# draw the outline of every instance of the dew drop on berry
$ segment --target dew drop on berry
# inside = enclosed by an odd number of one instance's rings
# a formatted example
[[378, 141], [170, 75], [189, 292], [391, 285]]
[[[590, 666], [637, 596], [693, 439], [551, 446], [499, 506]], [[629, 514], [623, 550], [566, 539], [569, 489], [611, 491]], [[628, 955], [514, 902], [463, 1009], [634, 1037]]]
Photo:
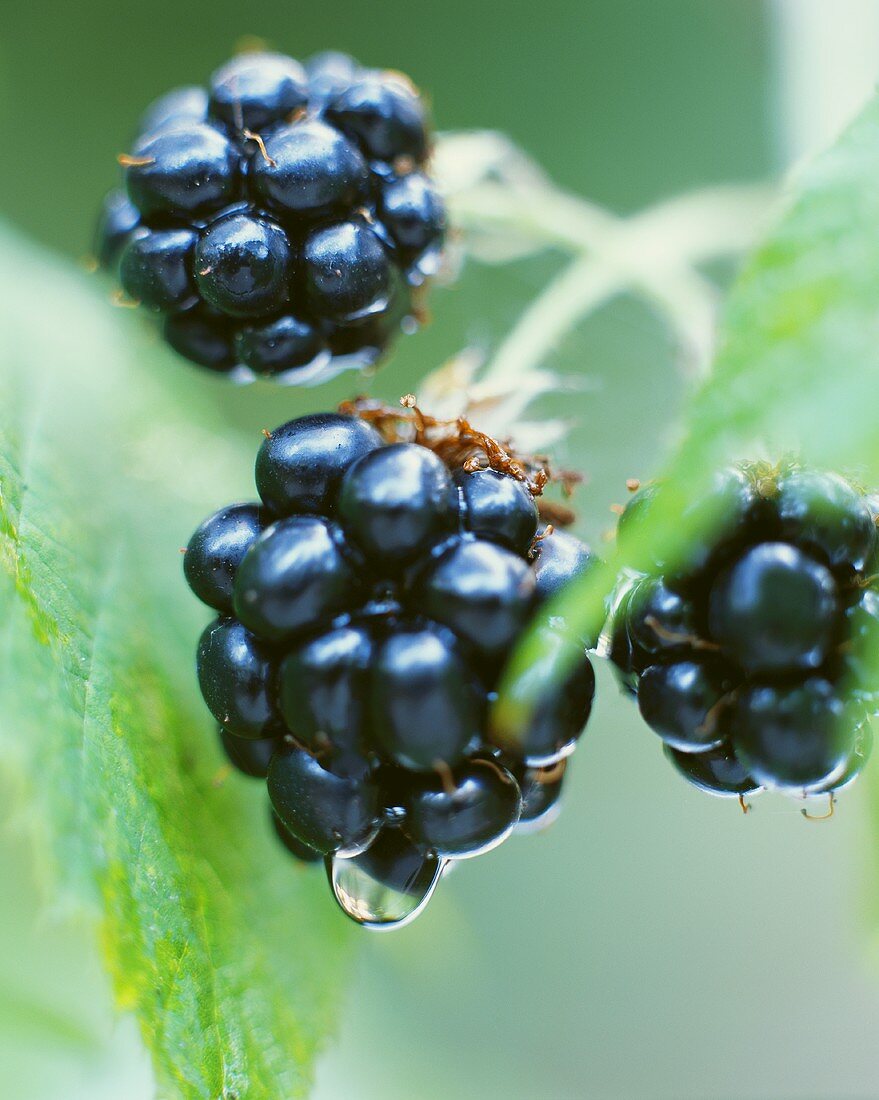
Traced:
[[435, 855], [422, 853], [395, 827], [383, 830], [368, 850], [349, 859], [333, 855], [326, 860], [327, 874], [334, 897], [344, 913], [365, 928], [378, 931], [394, 930], [408, 924], [424, 911], [433, 894], [442, 874], [445, 862]]

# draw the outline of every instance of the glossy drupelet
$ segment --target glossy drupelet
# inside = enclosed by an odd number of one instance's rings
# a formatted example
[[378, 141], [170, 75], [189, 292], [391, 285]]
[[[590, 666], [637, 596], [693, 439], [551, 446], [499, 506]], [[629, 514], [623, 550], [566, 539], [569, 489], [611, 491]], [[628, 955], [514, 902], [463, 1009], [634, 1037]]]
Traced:
[[[267, 435], [256, 460], [256, 480], [262, 503], [234, 505], [216, 512], [193, 534], [184, 561], [185, 575], [196, 595], [221, 614], [206, 630], [199, 651], [199, 677], [206, 702], [220, 727], [230, 761], [249, 775], [267, 775], [272, 805], [284, 831], [303, 852], [353, 862], [329, 875], [338, 898], [348, 898], [357, 882], [383, 895], [399, 874], [432, 892], [444, 860], [473, 857], [501, 843], [520, 822], [532, 828], [549, 822], [559, 798], [565, 763], [590, 714], [595, 680], [584, 644], [570, 639], [559, 620], [543, 626], [546, 654], [554, 661], [561, 646], [571, 647], [572, 670], [562, 686], [547, 680], [531, 723], [517, 742], [501, 739], [490, 716], [506, 660], [546, 596], [587, 568], [593, 558], [574, 536], [540, 530], [534, 483], [485, 463], [428, 439], [403, 438], [354, 415], [318, 414], [291, 421]], [[541, 593], [540, 571], [549, 581]]]
[[[872, 741], [867, 722], [879, 699], [876, 659], [879, 655], [879, 596], [875, 589], [879, 543], [871, 499], [841, 477], [788, 464], [776, 469], [759, 464], [723, 471], [703, 498], [687, 510], [694, 532], [679, 561], [654, 560], [652, 575], [630, 575], [619, 593], [607, 647], [628, 691], [636, 695], [643, 718], [665, 743], [670, 761], [694, 786], [714, 794], [741, 797], [767, 787], [800, 797], [834, 792], [849, 784], [863, 767]], [[619, 535], [623, 550], [638, 552], [638, 528], [661, 494], [661, 487], [647, 486], [636, 494], [621, 517]]]
[[445, 205], [429, 175], [430, 131], [425, 109], [416, 89], [399, 73], [366, 70], [343, 54], [320, 54], [304, 65], [274, 52], [241, 54], [215, 72], [207, 89], [188, 86], [163, 95], [143, 114], [137, 136], [123, 156], [124, 188], [107, 196], [99, 220], [94, 252], [100, 266], [118, 278], [126, 297], [163, 316], [163, 337], [181, 355], [205, 368], [241, 379], [270, 376], [292, 383], [312, 383], [346, 368], [372, 364], [403, 329], [412, 329], [416, 319], [411, 293], [437, 271], [446, 229]]

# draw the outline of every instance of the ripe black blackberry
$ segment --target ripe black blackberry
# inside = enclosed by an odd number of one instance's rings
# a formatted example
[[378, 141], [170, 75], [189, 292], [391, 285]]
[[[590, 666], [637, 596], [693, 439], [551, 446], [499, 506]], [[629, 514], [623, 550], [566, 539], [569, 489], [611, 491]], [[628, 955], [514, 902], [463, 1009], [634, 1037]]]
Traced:
[[584, 544], [541, 523], [537, 500], [549, 476], [545, 467], [525, 463], [463, 421], [443, 422], [429, 419], [408, 400], [407, 408], [396, 411], [365, 402], [349, 404], [340, 413], [306, 416], [283, 425], [265, 439], [256, 461], [256, 482], [262, 503], [230, 506], [210, 517], [193, 535], [184, 560], [186, 577], [195, 594], [220, 613], [203, 634], [198, 655], [199, 680], [206, 703], [219, 724], [230, 761], [249, 775], [267, 774], [271, 806], [298, 853], [326, 855], [336, 895], [350, 910], [356, 891], [392, 891], [396, 902], [383, 910], [389, 923], [411, 914], [433, 888], [445, 861], [473, 857], [501, 843], [520, 823], [548, 822], [559, 798], [564, 764], [590, 714], [595, 681], [585, 644], [571, 640], [558, 620], [546, 627], [548, 647], [574, 646], [572, 670], [565, 684], [547, 687], [530, 727], [516, 745], [496, 738], [490, 711], [505, 661], [541, 603], [559, 584], [590, 567], [593, 558]]
[[[628, 576], [617, 601], [609, 635], [609, 652], [648, 725], [664, 740], [671, 763], [694, 785], [713, 794], [739, 797], [766, 787], [798, 796], [833, 793], [850, 783], [865, 764], [872, 740], [868, 724], [870, 715], [879, 713], [879, 676], [873, 662], [879, 655], [879, 619], [877, 514], [871, 500], [844, 478], [787, 464], [777, 469], [758, 463], [724, 471], [684, 522], [696, 532], [680, 561], [654, 560], [652, 574]], [[661, 487], [647, 486], [634, 496], [620, 518], [620, 544], [637, 541], [639, 523], [661, 493]]]
[[268, 375], [296, 384], [325, 378], [347, 367], [373, 363], [400, 330], [415, 325], [413, 295], [438, 268], [445, 227], [445, 207], [429, 175], [430, 133], [425, 109], [417, 91], [402, 74], [364, 69], [342, 54], [319, 55], [304, 65], [276, 53], [243, 53], [212, 76], [208, 90], [190, 86], [166, 94], [146, 111], [130, 151], [121, 157], [126, 187], [107, 196], [99, 222], [95, 252], [100, 266], [117, 275], [127, 296], [162, 317], [165, 338], [181, 355], [209, 369], [244, 379]]

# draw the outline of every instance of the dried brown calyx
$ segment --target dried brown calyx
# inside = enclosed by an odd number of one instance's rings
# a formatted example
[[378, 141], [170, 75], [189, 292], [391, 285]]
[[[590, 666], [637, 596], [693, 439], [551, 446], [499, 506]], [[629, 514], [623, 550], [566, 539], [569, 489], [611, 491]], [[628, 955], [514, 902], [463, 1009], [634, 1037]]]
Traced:
[[452, 419], [439, 419], [426, 414], [418, 405], [415, 395], [408, 394], [401, 398], [398, 407], [386, 405], [376, 399], [360, 396], [340, 404], [339, 413], [355, 416], [370, 423], [388, 443], [409, 442], [429, 448], [452, 470], [461, 469], [468, 471], [488, 468], [511, 476], [524, 483], [537, 502], [541, 519], [556, 526], [567, 526], [575, 520], [575, 513], [565, 501], [543, 499], [544, 490], [551, 485], [557, 485], [567, 500], [583, 476], [570, 471], [553, 471], [546, 455], [520, 455], [508, 440], [498, 440], [478, 430], [463, 416]]

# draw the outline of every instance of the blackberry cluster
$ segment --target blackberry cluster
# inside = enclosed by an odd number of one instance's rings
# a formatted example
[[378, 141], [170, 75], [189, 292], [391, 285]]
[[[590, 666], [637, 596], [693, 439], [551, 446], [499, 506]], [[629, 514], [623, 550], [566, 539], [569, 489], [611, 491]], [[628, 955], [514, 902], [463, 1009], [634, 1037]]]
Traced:
[[321, 54], [303, 64], [277, 53], [247, 53], [234, 58], [213, 75], [208, 89], [187, 86], [168, 93], [147, 109], [130, 153], [121, 157], [127, 192], [115, 191], [106, 198], [98, 228], [96, 253], [99, 265], [117, 274], [126, 295], [162, 317], [165, 339], [180, 355], [207, 368], [243, 378], [272, 375], [293, 383], [321, 380], [347, 366], [371, 364], [400, 330], [415, 325], [412, 295], [437, 269], [445, 228], [445, 207], [426, 170], [431, 141], [424, 106], [412, 84], [402, 74], [364, 69], [344, 54]]
[[[687, 519], [698, 532], [682, 562], [653, 561], [654, 573], [629, 579], [611, 621], [610, 654], [648, 725], [663, 739], [668, 758], [690, 783], [712, 794], [741, 797], [767, 787], [798, 796], [833, 793], [852, 782], [867, 761], [872, 741], [868, 716], [879, 712], [879, 680], [868, 662], [870, 649], [879, 647], [876, 508], [873, 502], [840, 476], [790, 466], [780, 469], [757, 465], [725, 470]], [[619, 539], [623, 545], [638, 537], [639, 522], [656, 498], [657, 486], [647, 486], [634, 496], [620, 518]]]
[[369, 860], [374, 873], [396, 878], [414, 862], [463, 859], [489, 850], [520, 826], [548, 820], [559, 798], [563, 766], [590, 714], [595, 680], [585, 644], [569, 640], [561, 622], [546, 626], [548, 644], [575, 646], [573, 670], [564, 685], [547, 690], [522, 741], [510, 745], [492, 729], [490, 711], [505, 661], [540, 603], [594, 560], [584, 543], [541, 523], [535, 499], [548, 475], [541, 469], [525, 466], [463, 421], [434, 422], [415, 409], [400, 413], [362, 403], [349, 413], [310, 415], [288, 422], [266, 437], [257, 456], [255, 478], [261, 501], [225, 507], [205, 521], [191, 539], [184, 558], [185, 576], [195, 594], [219, 614], [202, 635], [197, 655], [200, 686], [232, 763], [248, 775], [265, 776], [281, 835], [294, 854], [307, 860], [334, 855]]

